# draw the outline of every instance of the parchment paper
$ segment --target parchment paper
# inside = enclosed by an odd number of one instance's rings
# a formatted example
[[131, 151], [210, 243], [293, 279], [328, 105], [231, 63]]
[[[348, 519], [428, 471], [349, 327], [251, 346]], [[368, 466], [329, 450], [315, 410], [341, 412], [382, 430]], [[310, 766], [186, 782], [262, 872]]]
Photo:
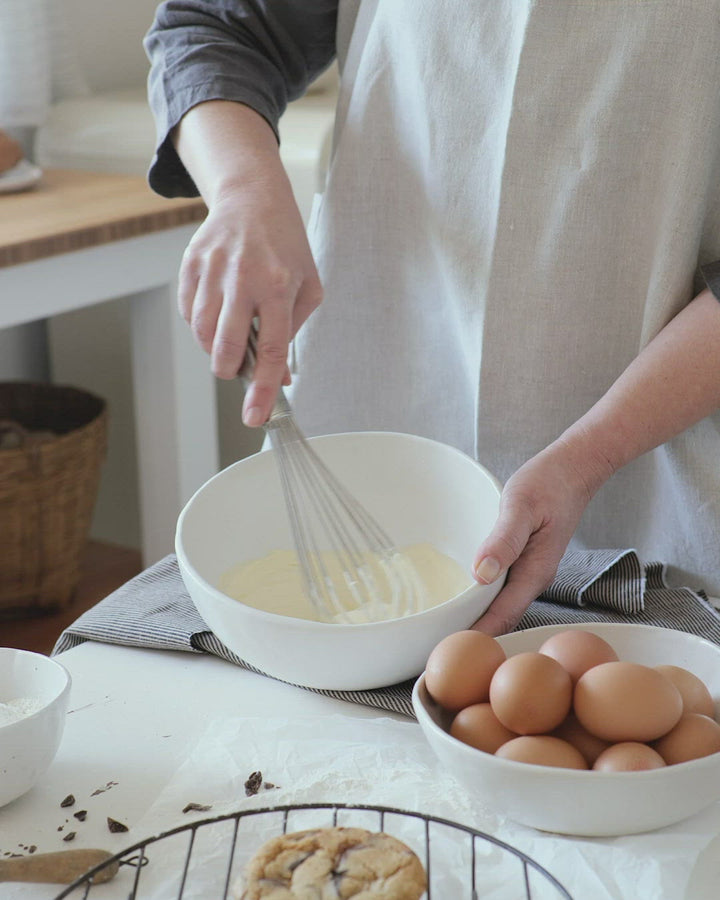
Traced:
[[[684, 900], [693, 865], [705, 846], [720, 832], [720, 810], [717, 806], [678, 825], [648, 834], [606, 839], [574, 838], [546, 834], [512, 823], [497, 813], [473, 804], [460, 784], [441, 769], [416, 724], [388, 719], [367, 720], [336, 716], [293, 719], [292, 728], [281, 718], [240, 718], [213, 722], [147, 814], [131, 831], [127, 843], [185, 824], [245, 809], [258, 809], [283, 804], [326, 802], [373, 804], [427, 813], [480, 829], [521, 850], [550, 872], [576, 900]], [[195, 835], [188, 872], [182, 873], [189, 847], [187, 833], [147, 848], [149, 864], [142, 870], [140, 900], [166, 900], [177, 895], [184, 877], [183, 900], [206, 900], [221, 895], [226, 881], [237, 885], [243, 864], [265, 840], [281, 832], [283, 822], [277, 814], [243, 819], [236, 837], [231, 820], [199, 828]], [[470, 898], [470, 847], [464, 836], [440, 829], [431, 833], [432, 858], [431, 873], [432, 897], [438, 900]], [[493, 900], [514, 900], [525, 895], [521, 863], [508, 851], [480, 843], [476, 865], [479, 896]], [[410, 844], [423, 859], [424, 833], [420, 822], [391, 816], [384, 822], [384, 829]], [[93, 890], [92, 897], [125, 899], [132, 870], [123, 870], [113, 884]], [[287, 830], [333, 824], [323, 812], [292, 813]], [[553, 886], [530, 870], [532, 897], [536, 900], [561, 896]], [[349, 814], [337, 823], [378, 829], [376, 814]], [[263, 783], [272, 783], [248, 798], [244, 786], [251, 772], [262, 772]], [[210, 810], [182, 812], [189, 802], [209, 806]]]

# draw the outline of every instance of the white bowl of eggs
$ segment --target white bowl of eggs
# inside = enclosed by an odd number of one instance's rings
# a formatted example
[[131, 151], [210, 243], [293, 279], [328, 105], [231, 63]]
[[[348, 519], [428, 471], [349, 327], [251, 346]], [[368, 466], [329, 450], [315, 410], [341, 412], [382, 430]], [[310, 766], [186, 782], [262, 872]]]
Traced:
[[237, 462], [206, 482], [189, 501], [178, 519], [175, 545], [180, 572], [193, 602], [213, 633], [241, 659], [268, 675], [305, 687], [336, 690], [359, 690], [391, 685], [421, 674], [432, 647], [446, 634], [469, 627], [487, 608], [502, 586], [502, 578], [490, 586], [475, 583], [470, 572], [475, 550], [494, 525], [499, 509], [501, 485], [482, 465], [451, 446], [416, 436], [389, 432], [359, 432], [310, 438], [309, 443], [329, 469], [420, 567], [426, 550], [432, 551], [431, 565], [422, 572], [433, 582], [428, 589], [429, 607], [417, 613], [380, 621], [344, 623], [313, 620], [301, 586], [286, 585], [280, 578], [288, 559], [298, 568], [275, 453], [269, 449]]
[[29, 791], [47, 770], [55, 757], [63, 734], [71, 687], [71, 676], [60, 663], [41, 654], [12, 648], [0, 648], [0, 808]]
[[496, 639], [470, 630], [447, 636], [434, 648], [413, 692], [413, 706], [420, 726], [445, 771], [452, 773], [481, 807], [491, 808], [512, 820], [545, 831], [581, 836], [614, 836], [654, 830], [685, 819], [720, 799], [720, 646], [685, 632], [643, 625], [594, 623], [585, 625], [552, 625], [516, 632]]

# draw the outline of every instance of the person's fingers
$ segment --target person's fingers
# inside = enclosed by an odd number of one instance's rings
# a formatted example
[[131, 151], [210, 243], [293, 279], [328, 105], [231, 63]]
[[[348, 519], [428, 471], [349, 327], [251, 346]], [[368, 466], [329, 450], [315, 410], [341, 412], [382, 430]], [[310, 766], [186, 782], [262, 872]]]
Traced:
[[193, 303], [197, 290], [200, 274], [199, 262], [193, 253], [189, 245], [182, 260], [178, 275], [178, 291], [177, 302], [180, 313], [185, 322], [190, 326], [191, 320]]
[[230, 196], [216, 203], [186, 249], [180, 268], [178, 288], [178, 306], [199, 344], [210, 354], [212, 371], [219, 378], [234, 378], [243, 364], [252, 317], [259, 317], [259, 326], [254, 374], [243, 405], [246, 425], [261, 425], [268, 419], [281, 385], [290, 385], [291, 377], [287, 363], [290, 340], [321, 301], [322, 289], [302, 221], [290, 191], [281, 190], [270, 198], [258, 195], [250, 188], [240, 197]]
[[214, 375], [219, 378], [228, 379], [236, 377], [242, 365], [246, 353], [247, 339], [252, 319], [250, 307], [240, 303], [232, 302], [226, 297], [221, 308], [212, 347], [211, 358], [211, 368]]
[[530, 547], [509, 570], [506, 582], [487, 610], [471, 627], [495, 636], [507, 633], [514, 629], [531, 603], [551, 584], [557, 569], [557, 560], [554, 555], [540, 548], [536, 550]]
[[289, 304], [276, 302], [263, 304], [260, 311], [255, 365], [252, 382], [246, 394], [243, 406], [243, 422], [250, 427], [256, 427], [263, 424], [269, 416], [275, 402], [278, 391], [288, 373], [287, 360], [291, 326]]
[[205, 262], [197, 283], [190, 316], [190, 325], [192, 333], [199, 344], [207, 354], [211, 353], [223, 300], [223, 263], [220, 255], [216, 254], [208, 258]]
[[526, 495], [507, 487], [502, 498], [499, 516], [490, 534], [477, 550], [473, 573], [480, 584], [491, 584], [507, 572], [506, 582], [486, 612], [472, 627], [494, 635], [506, 633], [514, 628], [531, 602], [550, 584], [563, 551], [563, 536], [540, 519], [534, 505]]
[[[319, 307], [323, 298], [323, 289], [317, 272], [313, 264], [313, 271], [303, 282], [299, 291], [293, 307], [290, 338], [292, 340], [313, 311]], [[290, 368], [286, 366], [282, 384], [285, 388], [292, 383]]]
[[506, 493], [502, 496], [498, 518], [491, 532], [478, 548], [473, 565], [473, 575], [480, 584], [490, 584], [506, 572], [519, 557], [537, 526], [531, 505], [524, 501]]
[[247, 345], [247, 340], [254, 313], [253, 285], [242, 266], [233, 266], [226, 269], [223, 290], [223, 299], [212, 348], [211, 365], [214, 376], [224, 379], [230, 379], [236, 377], [244, 361]]
[[298, 285], [289, 272], [277, 267], [268, 281], [275, 293], [259, 307], [260, 321], [254, 377], [243, 404], [243, 419], [246, 425], [253, 427], [264, 423], [272, 410], [279, 387], [291, 384], [291, 376], [287, 362], [289, 343], [310, 314], [322, 301], [322, 289], [317, 272], [313, 264], [311, 273]]

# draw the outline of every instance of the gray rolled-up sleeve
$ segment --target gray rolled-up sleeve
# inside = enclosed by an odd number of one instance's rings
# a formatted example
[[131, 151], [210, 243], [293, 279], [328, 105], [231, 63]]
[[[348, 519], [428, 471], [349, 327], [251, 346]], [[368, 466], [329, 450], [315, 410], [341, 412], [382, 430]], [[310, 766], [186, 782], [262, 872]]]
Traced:
[[221, 99], [235, 101], [250, 106], [266, 119], [277, 135], [279, 120], [289, 102], [301, 96], [309, 85], [334, 59], [338, 0], [168, 0], [160, 4], [144, 44], [151, 66], [148, 83], [148, 94], [157, 129], [157, 150], [149, 168], [148, 180], [154, 191], [165, 196], [197, 196], [197, 188], [176, 153], [169, 134], [187, 111], [200, 102]]

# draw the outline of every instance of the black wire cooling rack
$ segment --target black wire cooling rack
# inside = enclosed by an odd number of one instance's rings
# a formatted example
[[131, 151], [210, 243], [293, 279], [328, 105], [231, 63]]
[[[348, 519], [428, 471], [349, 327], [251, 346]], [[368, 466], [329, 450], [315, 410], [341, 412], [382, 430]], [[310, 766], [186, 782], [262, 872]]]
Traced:
[[[240, 895], [232, 887], [237, 883], [244, 864], [268, 838], [306, 828], [345, 826], [386, 832], [400, 838], [414, 850], [425, 866], [428, 878], [427, 900], [477, 900], [489, 894], [511, 900], [539, 900], [574, 899], [556, 878], [528, 855], [491, 835], [445, 819], [421, 813], [381, 806], [326, 803], [275, 806], [238, 812], [194, 821], [138, 842], [90, 870], [56, 895], [54, 900], [76, 900], [114, 898], [132, 900], [161, 897], [170, 900], [233, 900]], [[214, 886], [209, 889], [207, 872], [200, 888], [193, 886], [193, 875], [199, 864], [211, 867]], [[119, 864], [118, 874], [107, 884], [94, 884], [98, 874], [113, 864]], [[159, 883], [153, 872], [155, 860], [162, 861], [163, 874]]]

